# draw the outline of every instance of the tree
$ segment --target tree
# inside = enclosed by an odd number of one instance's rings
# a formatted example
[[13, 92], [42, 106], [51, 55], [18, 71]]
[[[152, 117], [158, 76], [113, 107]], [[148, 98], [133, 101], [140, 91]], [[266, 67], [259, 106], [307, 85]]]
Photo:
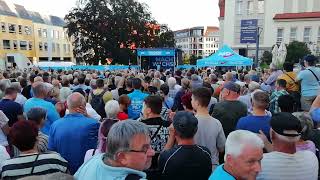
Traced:
[[196, 55], [192, 54], [189, 59], [190, 61], [190, 65], [196, 65], [196, 64], [198, 57]]
[[183, 64], [190, 64], [190, 56], [187, 54], [185, 54], [183, 58]]
[[138, 2], [134, 0], [78, 0], [78, 6], [74, 8], [66, 15], [65, 19], [67, 23], [68, 35], [74, 38], [74, 53], [77, 59], [81, 59], [89, 64], [97, 64], [100, 59], [103, 65], [105, 62], [106, 58], [113, 58], [113, 63], [128, 64], [129, 57], [134, 57], [132, 49], [138, 48], [159, 47], [174, 47], [174, 43], [173, 32], [167, 27], [160, 28], [156, 21], [152, 18], [150, 13], [146, 4]]
[[272, 53], [268, 51], [264, 51], [263, 55], [261, 59], [262, 63], [268, 64], [269, 65], [272, 61]]
[[294, 63], [298, 63], [300, 59], [302, 59], [305, 55], [310, 54], [311, 54], [311, 52], [306, 43], [302, 42], [294, 41], [287, 46], [287, 53], [286, 60], [284, 61]]

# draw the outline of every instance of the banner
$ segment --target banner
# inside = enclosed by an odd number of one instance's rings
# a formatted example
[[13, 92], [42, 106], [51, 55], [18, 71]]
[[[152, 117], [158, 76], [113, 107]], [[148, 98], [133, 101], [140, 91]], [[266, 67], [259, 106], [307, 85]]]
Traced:
[[241, 26], [240, 39], [240, 43], [243, 44], [252, 43], [256, 43], [257, 34], [258, 20], [256, 19], [250, 19], [248, 20], [241, 20]]
[[164, 57], [166, 56], [162, 57], [161, 56], [159, 57], [150, 57], [149, 68], [152, 69], [158, 69], [159, 67], [166, 70], [167, 69], [173, 69], [175, 64], [174, 61], [174, 57]]

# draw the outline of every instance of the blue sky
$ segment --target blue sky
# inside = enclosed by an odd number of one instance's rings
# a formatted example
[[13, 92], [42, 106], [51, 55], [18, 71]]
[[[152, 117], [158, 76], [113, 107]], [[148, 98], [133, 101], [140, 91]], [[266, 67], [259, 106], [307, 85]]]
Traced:
[[[218, 26], [218, 14], [219, 16], [218, 0], [137, 0], [148, 4], [149, 8], [152, 13], [153, 17], [160, 23], [164, 24], [168, 24], [172, 30], [177, 30], [190, 27], [197, 26]], [[24, 5], [28, 9], [46, 14], [50, 14], [55, 15], [62, 17], [73, 7], [75, 6], [76, 0], [5, 0], [19, 4]]]

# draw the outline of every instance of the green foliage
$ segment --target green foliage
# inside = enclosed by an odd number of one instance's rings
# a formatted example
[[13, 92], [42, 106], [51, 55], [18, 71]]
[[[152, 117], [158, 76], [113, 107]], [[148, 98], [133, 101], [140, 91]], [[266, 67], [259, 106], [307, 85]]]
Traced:
[[66, 16], [65, 19], [67, 23], [68, 35], [74, 37], [74, 53], [77, 58], [89, 64], [97, 64], [100, 59], [103, 65], [105, 62], [106, 58], [113, 58], [113, 63], [122, 64], [128, 64], [129, 57], [131, 60], [135, 59], [135, 53], [130, 49], [132, 44], [137, 48], [164, 47], [174, 47], [174, 42], [173, 33], [168, 27], [164, 26], [159, 30], [149, 25], [157, 25], [157, 23], [151, 16], [151, 14], [148, 10], [147, 5], [136, 1], [137, 0], [78, 0], [77, 4], [78, 4], [77, 8], [73, 8]]
[[185, 56], [184, 54], [183, 60], [183, 64], [190, 64], [190, 56], [186, 54]]
[[311, 52], [306, 43], [302, 42], [294, 41], [287, 46], [287, 53], [286, 60], [284, 61], [294, 63], [298, 63], [300, 59], [302, 59], [305, 55], [310, 54], [311, 54]]
[[196, 55], [192, 54], [189, 59], [190, 63], [190, 65], [196, 65], [197, 60], [203, 58], [199, 56], [198, 58]]

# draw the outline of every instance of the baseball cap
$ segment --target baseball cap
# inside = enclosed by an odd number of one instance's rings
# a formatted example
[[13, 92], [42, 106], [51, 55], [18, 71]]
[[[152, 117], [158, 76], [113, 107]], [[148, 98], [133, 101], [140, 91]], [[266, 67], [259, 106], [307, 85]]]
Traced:
[[174, 129], [178, 132], [181, 137], [190, 138], [192, 138], [195, 134], [197, 132], [198, 126], [198, 122], [197, 118], [192, 114], [194, 113], [183, 111], [179, 111], [181, 112], [177, 112], [175, 116], [173, 118], [173, 123]]
[[237, 84], [233, 82], [228, 82], [224, 84], [223, 88], [224, 88], [237, 93], [240, 93], [240, 85]]
[[320, 122], [320, 108], [315, 108], [315, 109], [311, 111], [311, 117], [314, 122]]
[[284, 136], [292, 137], [296, 137], [301, 135], [302, 128], [301, 123], [298, 118], [291, 114], [292, 113], [283, 112], [279, 112], [281, 113], [274, 114], [271, 119], [270, 121], [270, 125], [273, 130], [277, 133]]

